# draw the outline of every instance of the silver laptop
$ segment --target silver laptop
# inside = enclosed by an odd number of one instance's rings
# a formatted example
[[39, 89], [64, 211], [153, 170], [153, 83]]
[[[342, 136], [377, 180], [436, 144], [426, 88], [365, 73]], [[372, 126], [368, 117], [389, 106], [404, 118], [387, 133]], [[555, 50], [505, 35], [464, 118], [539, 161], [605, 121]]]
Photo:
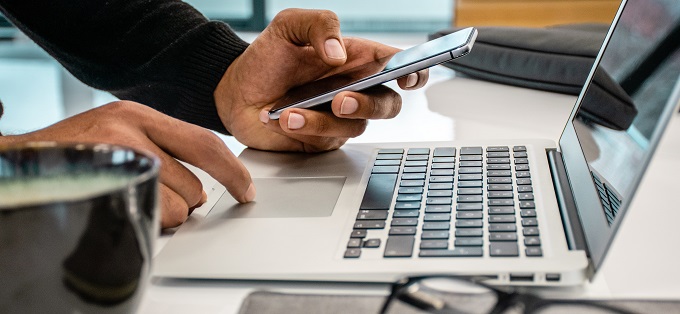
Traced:
[[259, 193], [256, 202], [239, 206], [220, 185], [213, 187], [209, 196], [215, 205], [199, 209], [174, 235], [155, 259], [154, 275], [181, 278], [391, 282], [405, 275], [440, 273], [489, 276], [491, 283], [526, 285], [573, 285], [583, 283], [600, 265], [644, 173], [671, 115], [677, 110], [680, 91], [680, 8], [672, 1], [629, 0], [622, 4], [558, 144], [548, 140], [513, 140], [474, 142], [351, 144], [332, 152], [316, 155], [276, 153], [246, 150], [239, 157], [251, 172]]

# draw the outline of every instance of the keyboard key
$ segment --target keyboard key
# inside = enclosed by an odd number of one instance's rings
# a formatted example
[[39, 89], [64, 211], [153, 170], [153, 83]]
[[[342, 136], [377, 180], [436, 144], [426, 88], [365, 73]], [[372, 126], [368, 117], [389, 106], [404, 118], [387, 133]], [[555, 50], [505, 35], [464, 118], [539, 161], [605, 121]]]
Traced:
[[519, 164], [515, 166], [515, 170], [518, 171], [529, 171], [530, 169], [528, 164]]
[[463, 203], [461, 204], [457, 204], [456, 206], [456, 210], [459, 211], [480, 211], [484, 208], [483, 207], [482, 203]]
[[517, 229], [515, 224], [513, 223], [492, 223], [494, 224], [490, 224], [488, 228], [489, 232], [515, 232]]
[[367, 230], [363, 229], [358, 229], [360, 230], [353, 230], [350, 236], [352, 238], [362, 238], [366, 237], [367, 233]]
[[517, 186], [517, 191], [520, 193], [529, 192], [533, 192], [533, 190], [532, 186], [528, 185], [520, 185], [522, 186]]
[[457, 192], [458, 195], [482, 195], [483, 193], [483, 189], [481, 188], [459, 188]]
[[452, 211], [451, 206], [452, 205], [427, 205], [425, 209], [425, 213], [449, 213]]
[[452, 204], [452, 198], [448, 197], [428, 197], [426, 201], [426, 204], [429, 205], [448, 205]]
[[534, 196], [533, 193], [519, 193], [518, 197], [520, 201], [534, 200]]
[[400, 166], [401, 164], [401, 160], [399, 159], [395, 160], [376, 160], [374, 164], [374, 166]]
[[482, 147], [462, 147], [460, 150], [460, 155], [482, 155], [483, 152]]
[[448, 247], [448, 241], [446, 240], [422, 240], [420, 244], [420, 249], [447, 249]]
[[487, 147], [486, 150], [488, 152], [508, 152], [509, 150], [510, 149], [506, 146], [489, 146], [491, 147]]
[[356, 221], [354, 225], [354, 229], [384, 229], [386, 224], [387, 223], [383, 220], [364, 220], [360, 221]]
[[403, 173], [401, 177], [402, 180], [424, 180], [426, 176], [426, 174], [424, 173]]
[[387, 219], [388, 214], [388, 210], [360, 210], [358, 214], [356, 219], [359, 220], [382, 220]]
[[421, 235], [421, 239], [425, 240], [426, 239], [448, 239], [449, 237], [449, 231], [424, 231]]
[[430, 149], [428, 148], [411, 148], [409, 149], [408, 150], [408, 155], [429, 155], [430, 151]]
[[489, 252], [490, 256], [499, 257], [504, 257], [519, 256], [519, 249], [517, 243], [513, 242], [491, 242], [489, 246]]
[[399, 172], [399, 166], [374, 166], [372, 169], [372, 173], [377, 174], [389, 174], [393, 173], [395, 174]]
[[403, 180], [400, 182], [400, 186], [403, 187], [412, 187], [416, 186], [417, 187], [421, 187], [425, 185], [425, 184], [424, 180]]
[[524, 158], [519, 158], [515, 159], [515, 164], [528, 164], [528, 159]]
[[511, 166], [508, 164], [491, 164], [487, 165], [487, 170], [511, 170]]
[[520, 209], [535, 209], [535, 203], [532, 201], [520, 201], [519, 204]]
[[363, 242], [363, 247], [368, 248], [377, 248], [379, 247], [381, 243], [381, 239], [376, 238], [374, 239], [368, 239]]
[[488, 205], [491, 206], [513, 206], [514, 204], [514, 200], [512, 199], [490, 199], [492, 200], [488, 200]]
[[394, 235], [388, 237], [385, 248], [384, 255], [386, 257], [408, 257], [412, 256], [415, 237], [412, 236]]
[[412, 218], [419, 217], [420, 212], [416, 209], [412, 209], [410, 210], [395, 210], [393, 213], [393, 217], [396, 218]]
[[360, 209], [389, 209], [391, 204], [393, 194], [397, 179], [397, 174], [372, 174], [369, 179]]
[[459, 163], [459, 167], [463, 168], [464, 167], [482, 167], [483, 165], [481, 161], [462, 161]]
[[450, 222], [424, 222], [423, 226], [422, 227], [423, 230], [449, 230], [450, 228]]
[[454, 177], [452, 176], [431, 176], [430, 178], [430, 182], [433, 183], [451, 183], [454, 181]]
[[430, 197], [452, 197], [453, 195], [453, 191], [451, 190], [429, 190], [427, 196]]
[[490, 191], [512, 191], [512, 184], [489, 184], [487, 188], [489, 192]]
[[524, 238], [524, 242], [525, 246], [538, 246], [541, 244], [540, 239], [539, 237], [535, 237], [531, 236], [533, 237], [526, 237]]
[[430, 190], [452, 190], [453, 188], [453, 183], [430, 183], [428, 186]]
[[513, 214], [516, 212], [515, 211], [514, 207], [510, 206], [501, 206], [497, 207], [489, 207], [488, 213], [492, 215], [497, 214]]
[[448, 213], [428, 213], [424, 215], [424, 221], [450, 221], [451, 219], [451, 215]]
[[349, 248], [345, 251], [344, 258], [359, 258], [361, 254], [361, 249], [359, 248]]
[[454, 176], [455, 174], [455, 170], [451, 169], [435, 169], [430, 171], [430, 175], [433, 176]]
[[489, 170], [491, 171], [487, 171], [487, 176], [490, 177], [510, 177], [512, 173], [508, 170]]
[[432, 163], [455, 163], [455, 157], [433, 157], [432, 159]]
[[420, 194], [398, 194], [397, 199], [398, 202], [408, 202], [421, 201], [422, 199], [422, 195]]
[[460, 175], [471, 174], [479, 174], [483, 173], [482, 171], [482, 167], [461, 167], [458, 172], [459, 172]]
[[456, 155], [456, 148], [454, 147], [438, 147], [434, 149], [433, 157], [455, 157]]
[[514, 193], [511, 191], [491, 191], [487, 193], [487, 198], [512, 198], [514, 197]]
[[537, 257], [543, 256], [542, 255], [542, 249], [539, 247], [527, 247], [525, 250], [525, 252], [526, 256]]
[[408, 161], [404, 162], [404, 166], [407, 167], [425, 167], [428, 165], [428, 161], [426, 160], [410, 160], [412, 161]]
[[456, 238], [454, 241], [454, 246], [482, 246], [483, 244], [483, 238], [479, 237], [472, 237], [468, 238]]
[[515, 152], [514, 154], [513, 152], [513, 157], [516, 158], [527, 158], [528, 156], [529, 155], [525, 152]]
[[463, 155], [465, 156], [460, 156], [459, 159], [461, 162], [464, 161], [482, 161], [483, 159], [484, 158], [480, 155]]
[[484, 178], [482, 178], [482, 174], [462, 174], [458, 176], [459, 181], [480, 181]]
[[433, 169], [454, 169], [455, 167], [455, 163], [433, 163], [431, 167]]
[[427, 155], [407, 155], [406, 160], [407, 161], [416, 161], [429, 160], [429, 156]]
[[377, 160], [400, 160], [402, 159], [402, 155], [400, 154], [378, 154], [376, 157]]
[[486, 157], [489, 158], [509, 158], [510, 156], [509, 152], [505, 151], [507, 152], [487, 152]]
[[396, 202], [395, 207], [395, 209], [419, 209], [421, 205], [421, 202]]
[[492, 184], [512, 184], [512, 178], [502, 177], [491, 177], [487, 179], [487, 183]]
[[536, 211], [533, 209], [523, 209], [519, 211], [521, 212], [520, 213], [521, 217], [536, 217]]
[[461, 181], [463, 182], [458, 182], [457, 186], [459, 187], [457, 188], [469, 188], [478, 187], [482, 187], [482, 181]]
[[508, 164], [510, 163], [510, 159], [508, 158], [488, 158], [487, 160], [487, 164]]
[[483, 200], [483, 196], [479, 195], [460, 195], [462, 196], [458, 196], [457, 201], [459, 203], [471, 203], [482, 202]]
[[452, 250], [421, 250], [419, 253], [419, 257], [481, 257], [483, 254], [483, 249], [480, 247], [457, 247]]
[[526, 147], [527, 146], [514, 146], [513, 148], [513, 152], [525, 152], [527, 150]]
[[456, 219], [482, 219], [483, 217], [483, 215], [481, 211], [465, 211], [461, 212], [457, 212], [456, 215]]
[[402, 154], [404, 153], [404, 149], [398, 148], [394, 148], [396, 149], [380, 149], [378, 152], [378, 154]]
[[391, 227], [389, 233], [389, 235], [415, 235], [417, 231], [417, 227]]
[[526, 236], [537, 236], [539, 235], [539, 231], [538, 227], [527, 227], [523, 228], [523, 235]]
[[348, 243], [347, 246], [347, 248], [356, 248], [361, 247], [362, 241], [362, 239], [360, 238], [351, 238]]
[[427, 167], [404, 167], [403, 173], [424, 173], [427, 171]]
[[458, 237], [480, 237], [484, 234], [482, 228], [466, 228], [464, 229], [459, 229], [455, 230], [455, 236]]
[[401, 194], [422, 194], [424, 190], [422, 187], [401, 187], [398, 189], [398, 193]]
[[467, 219], [463, 220], [456, 220], [455, 225], [456, 228], [481, 228], [483, 225], [483, 221], [480, 219], [473, 220], [471, 219]]
[[531, 176], [529, 171], [519, 171], [515, 173], [516, 178], [530, 178]]
[[418, 219], [416, 218], [393, 218], [391, 222], [391, 226], [417, 226], [418, 224]]
[[516, 219], [514, 215], [490, 215], [488, 219], [489, 223], [512, 223], [516, 222]]
[[504, 232], [500, 232], [496, 233], [490, 233], [489, 236], [489, 241], [517, 241], [517, 235], [516, 233]]

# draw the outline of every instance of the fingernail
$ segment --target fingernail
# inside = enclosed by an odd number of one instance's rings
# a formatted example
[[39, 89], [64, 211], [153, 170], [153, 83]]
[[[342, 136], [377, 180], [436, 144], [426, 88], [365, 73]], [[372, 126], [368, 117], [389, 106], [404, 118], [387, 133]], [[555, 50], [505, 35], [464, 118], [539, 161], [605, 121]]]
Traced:
[[245, 200], [246, 202], [250, 202], [254, 200], [256, 195], [256, 191], [255, 186], [251, 183], [245, 195]]
[[288, 119], [288, 129], [294, 130], [302, 128], [305, 124], [305, 120], [303, 116], [299, 114], [295, 113], [290, 113]]
[[325, 51], [328, 58], [335, 59], [345, 59], [346, 57], [344, 50], [342, 46], [338, 40], [333, 38], [331, 39], [326, 40], [325, 45]]
[[269, 121], [268, 111], [266, 110], [262, 110], [259, 114], [259, 118], [262, 123], [268, 123]]
[[407, 76], [406, 87], [408, 88], [412, 87], [416, 85], [418, 81], [418, 77], [417, 73], [412, 73]]
[[358, 108], [358, 102], [355, 98], [349, 97], [345, 96], [347, 97], [344, 97], [342, 102], [341, 104], [340, 113], [343, 115], [348, 115], [354, 113]]

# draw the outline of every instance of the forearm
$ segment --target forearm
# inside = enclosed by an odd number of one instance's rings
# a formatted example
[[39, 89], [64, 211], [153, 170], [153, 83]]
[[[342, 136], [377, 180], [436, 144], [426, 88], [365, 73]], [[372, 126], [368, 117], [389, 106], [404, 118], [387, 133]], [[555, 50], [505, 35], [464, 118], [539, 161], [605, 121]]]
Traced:
[[95, 0], [82, 1], [64, 0], [41, 1], [33, 0], [0, 0], [0, 7], [10, 20], [54, 57], [79, 79], [96, 88], [108, 91], [121, 98], [133, 100], [146, 104], [175, 117], [219, 131], [225, 132], [214, 107], [213, 91], [227, 67], [248, 45], [241, 40], [223, 23], [209, 21], [197, 11], [184, 2], [173, 0], [133, 0], [117, 1]]

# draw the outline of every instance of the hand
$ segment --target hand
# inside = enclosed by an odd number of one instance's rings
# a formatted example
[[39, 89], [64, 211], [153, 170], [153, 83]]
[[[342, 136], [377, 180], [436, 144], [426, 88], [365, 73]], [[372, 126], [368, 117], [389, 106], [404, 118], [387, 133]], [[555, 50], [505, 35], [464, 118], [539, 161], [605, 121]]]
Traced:
[[[329, 11], [290, 9], [281, 12], [250, 46], [230, 66], [221, 80], [214, 94], [218, 113], [227, 130], [245, 145], [258, 149], [314, 152], [337, 149], [351, 137], [355, 137], [363, 133], [368, 123], [367, 119], [382, 119], [395, 117], [401, 109], [401, 99], [398, 93], [382, 85], [360, 92], [342, 92], [335, 96], [331, 105], [333, 113], [293, 108], [286, 110], [278, 121], [269, 121], [267, 112], [289, 89], [395, 53], [399, 49], [362, 39], [341, 37], [339, 22], [336, 15]], [[398, 85], [403, 89], [414, 89], [425, 85], [429, 73], [425, 70], [398, 79]]]
[[249, 172], [217, 136], [206, 129], [172, 118], [143, 105], [126, 101], [118, 101], [107, 105], [90, 110], [62, 121], [47, 128], [23, 135], [0, 137], [0, 143], [17, 143], [31, 141], [48, 141], [116, 144], [150, 152], [159, 157], [162, 163], [159, 177], [162, 209], [161, 222], [163, 228], [178, 226], [186, 220], [190, 211], [206, 202], [207, 198], [199, 179], [175, 158], [196, 166], [204, 170], [219, 182], [224, 185], [234, 198], [241, 203], [252, 201], [256, 195]]

